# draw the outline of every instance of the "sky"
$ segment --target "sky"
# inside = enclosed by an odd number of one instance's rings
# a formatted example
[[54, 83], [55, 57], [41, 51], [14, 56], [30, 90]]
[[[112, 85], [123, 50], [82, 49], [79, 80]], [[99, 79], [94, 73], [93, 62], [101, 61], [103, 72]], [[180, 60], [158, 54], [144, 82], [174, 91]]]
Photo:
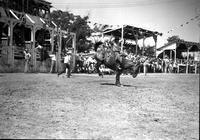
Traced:
[[[178, 35], [180, 38], [186, 40], [184, 41], [200, 42], [200, 17], [195, 17], [200, 15], [200, 0], [46, 0], [52, 3], [53, 9], [57, 9], [71, 12], [76, 15], [84, 16], [89, 15], [89, 20], [93, 23], [113, 25], [129, 25], [149, 30], [153, 31], [157, 31], [163, 33], [163, 35], [158, 37], [158, 42], [157, 46], [160, 47], [167, 42], [167, 38], [174, 35]], [[148, 45], [148, 44], [153, 45], [154, 43], [152, 38], [148, 38], [150, 39], [146, 39], [145, 44]]]

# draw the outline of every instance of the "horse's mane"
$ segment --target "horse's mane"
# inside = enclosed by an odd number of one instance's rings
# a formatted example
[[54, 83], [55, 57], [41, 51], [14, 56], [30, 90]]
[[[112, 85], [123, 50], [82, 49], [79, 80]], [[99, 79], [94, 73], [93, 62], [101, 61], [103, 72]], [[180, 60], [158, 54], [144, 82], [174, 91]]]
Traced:
[[100, 41], [98, 43], [97, 41], [94, 45], [94, 50], [97, 51], [97, 48], [102, 44], [104, 43]]

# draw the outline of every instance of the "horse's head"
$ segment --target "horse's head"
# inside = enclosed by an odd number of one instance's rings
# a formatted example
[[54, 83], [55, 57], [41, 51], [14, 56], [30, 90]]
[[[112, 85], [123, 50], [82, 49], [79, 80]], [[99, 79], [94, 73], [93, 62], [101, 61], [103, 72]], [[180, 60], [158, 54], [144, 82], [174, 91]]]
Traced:
[[138, 60], [131, 68], [130, 73], [134, 79], [137, 75], [138, 75], [141, 64], [140, 60], [139, 62]]

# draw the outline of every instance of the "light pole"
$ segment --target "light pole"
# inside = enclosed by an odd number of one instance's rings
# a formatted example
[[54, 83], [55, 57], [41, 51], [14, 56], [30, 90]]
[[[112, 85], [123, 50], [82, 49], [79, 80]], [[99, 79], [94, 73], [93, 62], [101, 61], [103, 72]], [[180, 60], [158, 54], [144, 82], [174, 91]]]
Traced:
[[[200, 16], [200, 8], [197, 8], [195, 9], [197, 16]], [[198, 25], [200, 29], [200, 20], [198, 20]], [[200, 32], [199, 32], [199, 43], [200, 43]], [[199, 30], [200, 31], [200, 30]]]
[[200, 42], [200, 20], [198, 26], [199, 24], [199, 44]]
[[[200, 8], [196, 8], [196, 13], [199, 17], [200, 15]], [[200, 20], [198, 20], [199, 32], [199, 44], [200, 42]], [[195, 75], [197, 72], [197, 63], [195, 66]], [[200, 51], [198, 51], [198, 58], [199, 60], [200, 52]]]

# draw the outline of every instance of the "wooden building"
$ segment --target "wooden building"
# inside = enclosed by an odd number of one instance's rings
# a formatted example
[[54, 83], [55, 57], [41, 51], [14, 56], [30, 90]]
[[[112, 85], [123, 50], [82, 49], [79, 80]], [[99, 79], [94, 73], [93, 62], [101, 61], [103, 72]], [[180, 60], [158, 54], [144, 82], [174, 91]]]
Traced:
[[171, 60], [178, 64], [178, 72], [184, 71], [185, 73], [189, 73], [189, 69], [190, 67], [194, 67], [194, 70], [196, 74], [197, 72], [198, 64], [200, 60], [200, 43], [186, 41], [179, 39], [172, 42], [170, 42], [161, 47], [157, 49], [157, 57], [162, 58], [163, 58], [166, 56]]
[[[23, 51], [25, 48], [29, 50], [32, 56], [31, 63], [31, 72], [47, 72], [47, 70], [42, 70], [39, 68], [41, 64], [39, 61], [41, 57], [36, 49], [35, 50], [37, 42], [44, 47], [45, 51], [50, 52], [57, 51], [58, 60], [60, 60], [61, 49], [62, 41], [62, 37], [66, 34], [70, 35], [65, 31], [61, 30], [51, 19], [50, 14], [51, 3], [44, 0], [1, 0], [0, 3], [0, 61], [1, 70], [2, 68], [6, 69], [5, 72], [23, 72], [23, 60], [24, 58]], [[74, 34], [70, 34], [74, 36]], [[0, 71], [3, 72], [3, 70]]]
[[[108, 35], [116, 37], [121, 38], [122, 42], [121, 43], [121, 51], [123, 51], [123, 47], [124, 47], [125, 40], [130, 40], [135, 41], [136, 46], [135, 44], [134, 46], [135, 50], [135, 54], [138, 54], [138, 40], [143, 39], [143, 46], [142, 50], [143, 48], [142, 54], [144, 54], [144, 42], [146, 38], [153, 37], [153, 38], [155, 42], [155, 49], [157, 45], [157, 37], [158, 35], [162, 36], [162, 33], [160, 33], [156, 31], [152, 31], [141, 28], [136, 27], [128, 25], [122, 25], [124, 26], [114, 29], [106, 29], [103, 33], [103, 35]], [[156, 48], [155, 50], [155, 56], [156, 54]]]

